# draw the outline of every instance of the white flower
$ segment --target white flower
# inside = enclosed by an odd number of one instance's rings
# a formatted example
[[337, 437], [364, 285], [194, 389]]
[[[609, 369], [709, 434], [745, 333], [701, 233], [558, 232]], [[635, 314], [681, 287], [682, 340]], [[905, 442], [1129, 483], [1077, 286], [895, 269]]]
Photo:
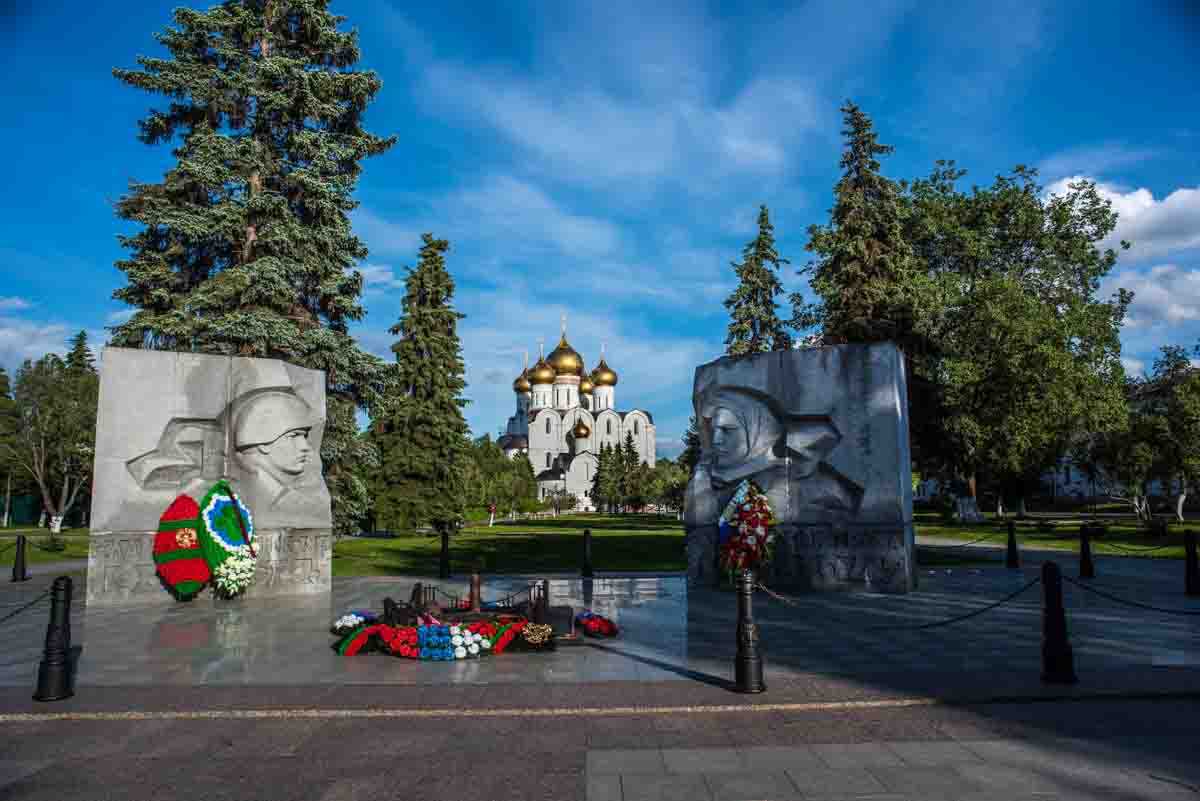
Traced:
[[490, 640], [486, 639], [482, 639], [480, 642], [481, 647], [486, 650], [491, 648], [492, 644]]
[[476, 655], [480, 652], [480, 647], [478, 644], [472, 643], [468, 648], [469, 653], [472, 655]]
[[765, 536], [767, 532], [766, 526], [760, 526], [756, 528], [756, 533], [760, 536]]
[[467, 651], [464, 647], [460, 646], [455, 648], [454, 655], [456, 659], [464, 659], [467, 655]]
[[474, 642], [480, 642], [484, 640], [483, 635], [479, 633], [475, 633], [473, 637]]
[[449, 631], [452, 636], [460, 635], [461, 631], [460, 627], [456, 625], [450, 627]]
[[748, 545], [755, 545], [757, 541], [755, 535], [750, 535], [745, 538]]
[[[452, 635], [451, 641], [454, 646], [462, 646], [464, 643], [464, 638], [460, 635], [456, 633]], [[454, 627], [450, 631], [455, 631]]]

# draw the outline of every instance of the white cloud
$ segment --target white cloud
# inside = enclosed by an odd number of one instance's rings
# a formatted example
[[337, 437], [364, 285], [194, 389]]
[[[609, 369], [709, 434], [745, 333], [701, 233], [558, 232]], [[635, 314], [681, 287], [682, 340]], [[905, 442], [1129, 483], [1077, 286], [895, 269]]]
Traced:
[[7, 297], [0, 297], [0, 312], [4, 312], [19, 311], [31, 308], [33, 304], [25, 298], [13, 296]]
[[1135, 329], [1166, 324], [1172, 326], [1187, 322], [1200, 320], [1200, 270], [1186, 270], [1172, 264], [1162, 264], [1154, 267], [1147, 271], [1123, 270], [1106, 277], [1101, 288], [1101, 297], [1106, 297], [1115, 292], [1118, 286], [1134, 292], [1134, 299], [1128, 312], [1127, 327]]
[[392, 266], [366, 263], [358, 266], [357, 269], [363, 277], [364, 287], [364, 295], [384, 293], [392, 290], [403, 289], [404, 285], [404, 279], [395, 275]]
[[1121, 361], [1127, 375], [1132, 376], [1141, 376], [1146, 366], [1146, 362], [1140, 359], [1129, 357], [1122, 357]]
[[105, 319], [106, 325], [113, 326], [119, 325], [128, 321], [136, 313], [136, 309], [128, 308], [109, 313]]
[[0, 366], [5, 367], [12, 375], [25, 359], [37, 360], [48, 353], [65, 354], [67, 338], [78, 329], [72, 329], [61, 323], [52, 323], [24, 320], [7, 317], [0, 317]]
[[713, 181], [739, 173], [761, 174], [782, 170], [790, 164], [800, 139], [818, 129], [818, 101], [811, 85], [789, 78], [760, 78], [746, 85], [728, 103], [668, 91], [619, 96], [591, 88], [562, 88], [561, 75], [542, 81], [496, 72], [483, 72], [452, 64], [435, 64], [425, 71], [425, 94], [430, 105], [451, 113], [482, 120], [535, 159], [526, 165], [532, 170], [561, 181], [591, 185], [636, 182], [658, 183], [665, 180], [710, 192]]
[[1158, 156], [1157, 151], [1145, 148], [1134, 148], [1115, 142], [1073, 148], [1054, 154], [1040, 162], [1037, 166], [1042, 178], [1053, 181], [1065, 176], [1085, 174], [1090, 175], [1100, 175], [1111, 170], [1141, 163]]
[[[1150, 190], [1143, 188], [1126, 191], [1110, 184], [1097, 182], [1097, 192], [1111, 203], [1119, 218], [1115, 231], [1102, 243], [1102, 247], [1117, 247], [1122, 239], [1133, 244], [1128, 257], [1134, 260], [1149, 259], [1173, 251], [1200, 247], [1200, 187], [1177, 189], [1161, 199], [1156, 199]], [[1046, 189], [1047, 194], [1064, 194], [1072, 182], [1083, 180], [1081, 176], [1071, 176], [1052, 183]]]

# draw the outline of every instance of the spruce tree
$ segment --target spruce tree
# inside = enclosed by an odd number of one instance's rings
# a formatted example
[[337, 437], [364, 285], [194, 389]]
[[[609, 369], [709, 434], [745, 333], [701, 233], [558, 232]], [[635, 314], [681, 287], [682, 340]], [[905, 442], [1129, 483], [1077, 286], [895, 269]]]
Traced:
[[348, 214], [357, 205], [352, 196], [364, 158], [382, 153], [395, 143], [364, 131], [362, 115], [382, 84], [373, 72], [353, 70], [360, 56], [356, 32], [337, 30], [345, 18], [328, 12], [329, 0], [230, 0], [207, 10], [175, 9], [174, 23], [155, 37], [171, 53], [168, 58], [138, 57], [139, 69], [115, 69], [114, 76], [126, 84], [164, 97], [168, 101], [141, 121], [139, 139], [149, 145], [174, 143], [175, 162], [159, 183], [133, 183], [115, 206], [118, 217], [142, 226], [137, 234], [119, 237], [131, 256], [117, 263], [129, 282], [113, 294], [136, 309], [129, 321], [113, 329], [113, 345], [273, 358], [326, 372], [327, 409], [321, 456], [333, 503], [335, 531], [345, 533], [366, 513], [367, 494], [355, 470], [378, 463], [374, 452], [357, 433], [355, 407], [373, 408], [386, 392], [386, 364], [358, 348], [349, 334], [349, 323], [362, 319], [362, 275], [353, 268], [368, 252], [351, 230]]
[[845, 147], [840, 164], [844, 171], [835, 188], [835, 201], [829, 226], [810, 225], [807, 249], [818, 257], [800, 272], [811, 272], [810, 285], [820, 299], [820, 304], [806, 304], [798, 292], [791, 297], [795, 310], [794, 324], [800, 330], [820, 325], [825, 343], [905, 340], [911, 325], [915, 273], [912, 249], [903, 233], [904, 214], [900, 186], [881, 174], [878, 157], [892, 153], [893, 147], [879, 143], [869, 116], [849, 100], [843, 107]]
[[641, 463], [636, 448], [631, 429], [626, 431], [624, 441], [619, 450], [621, 499], [622, 505], [627, 505], [635, 493], [636, 476], [637, 470]]
[[767, 207], [762, 204], [758, 217], [758, 235], [744, 247], [741, 263], [731, 263], [739, 279], [739, 285], [724, 303], [732, 315], [726, 341], [728, 355], [737, 356], [773, 350], [785, 350], [791, 348], [792, 342], [777, 314], [776, 298], [784, 291], [777, 274], [781, 265], [791, 263], [779, 255], [775, 247], [774, 232]]
[[425, 233], [417, 267], [408, 271], [400, 321], [389, 330], [399, 338], [392, 347], [396, 355], [396, 394], [385, 409], [378, 439], [383, 461], [376, 498], [379, 519], [390, 527], [407, 528], [429, 523], [439, 530], [460, 524], [464, 513], [464, 462], [468, 457], [469, 431], [463, 415], [464, 367], [457, 330], [458, 321], [464, 317], [451, 306], [455, 287], [443, 260], [450, 243]]
[[605, 500], [605, 476], [609, 463], [609, 448], [606, 443], [602, 443], [597, 456], [597, 467], [592, 479], [591, 492], [591, 496], [598, 510]]
[[65, 359], [66, 367], [73, 372], [95, 372], [95, 362], [93, 354], [88, 344], [88, 339], [86, 331], [82, 330], [70, 340], [70, 349]]

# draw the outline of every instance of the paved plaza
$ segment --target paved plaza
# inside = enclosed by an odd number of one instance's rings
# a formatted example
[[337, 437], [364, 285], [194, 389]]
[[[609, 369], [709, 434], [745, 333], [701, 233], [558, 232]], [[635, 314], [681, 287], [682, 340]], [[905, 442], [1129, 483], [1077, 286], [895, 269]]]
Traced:
[[[208, 799], [730, 799], [1179, 799], [1200, 797], [1200, 771], [1194, 758], [1200, 736], [1200, 616], [1171, 615], [1116, 603], [1066, 583], [1065, 599], [1079, 685], [1055, 686], [1040, 681], [1041, 586], [977, 617], [948, 625], [914, 628], [979, 609], [1020, 589], [1039, 575], [1039, 554], [1026, 553], [1019, 571], [991, 565], [921, 570], [919, 590], [903, 597], [852, 592], [794, 597], [789, 604], [756, 593], [755, 614], [761, 625], [768, 692], [752, 697], [731, 692], [736, 597], [730, 591], [688, 588], [680, 575], [550, 577], [551, 603], [590, 608], [617, 621], [622, 636], [540, 654], [512, 654], [474, 662], [423, 663], [376, 655], [341, 658], [330, 649], [329, 621], [349, 608], [379, 608], [384, 596], [406, 599], [416, 578], [338, 578], [331, 601], [281, 600], [86, 608], [78, 599], [73, 606], [73, 642], [80, 647], [75, 699], [46, 705], [29, 701], [47, 616], [44, 602], [2, 624], [7, 646], [0, 660], [0, 799], [204, 797]], [[1125, 600], [1166, 609], [1200, 611], [1200, 600], [1184, 596], [1181, 561], [1101, 557], [1092, 586]], [[39, 595], [50, 579], [43, 573], [28, 582], [0, 587], [0, 618]], [[535, 576], [486, 577], [485, 601], [526, 586]], [[186, 794], [158, 775], [162, 766], [193, 764], [198, 772]], [[1066, 576], [1078, 575], [1074, 560], [1055, 553]], [[440, 585], [465, 593], [465, 576]], [[482, 759], [487, 770], [463, 768]]]

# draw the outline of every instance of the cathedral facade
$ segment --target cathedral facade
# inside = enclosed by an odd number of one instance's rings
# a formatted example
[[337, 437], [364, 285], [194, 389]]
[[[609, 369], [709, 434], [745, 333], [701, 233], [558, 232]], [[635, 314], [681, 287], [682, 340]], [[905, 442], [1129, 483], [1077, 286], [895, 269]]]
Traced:
[[618, 376], [607, 364], [602, 353], [599, 363], [589, 373], [585, 368], [582, 356], [568, 344], [564, 329], [557, 347], [547, 356], [540, 356], [536, 364], [523, 370], [512, 383], [517, 408], [498, 443], [508, 457], [524, 452], [531, 461], [537, 481], [539, 498], [545, 498], [555, 491], [564, 490], [578, 498], [577, 510], [594, 510], [591, 491], [601, 445], [621, 446], [629, 432], [641, 460], [653, 468], [656, 461], [655, 427], [651, 413], [635, 408], [622, 412], [616, 408], [615, 395]]

